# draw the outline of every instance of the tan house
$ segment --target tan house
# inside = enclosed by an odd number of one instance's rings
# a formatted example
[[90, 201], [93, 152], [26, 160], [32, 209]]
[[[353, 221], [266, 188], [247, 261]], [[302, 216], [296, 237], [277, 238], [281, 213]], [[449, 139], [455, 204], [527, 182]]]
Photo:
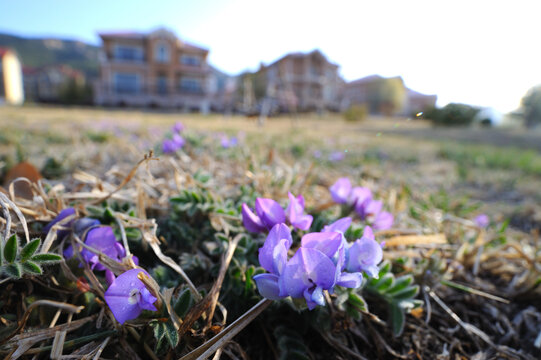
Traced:
[[4, 48], [0, 48], [0, 104], [5, 103], [13, 105], [21, 105], [24, 101], [23, 79], [21, 63], [16, 53], [10, 49]]
[[270, 106], [281, 112], [302, 111], [318, 111], [329, 110], [338, 111], [340, 106], [340, 98], [343, 82], [338, 73], [339, 66], [330, 62], [318, 49], [307, 53], [296, 52], [288, 54], [267, 66], [262, 65], [256, 73], [248, 75], [247, 79], [252, 79], [251, 84], [244, 80], [244, 99], [250, 98], [246, 92], [250, 89], [254, 94], [255, 102], [260, 105], [258, 110], [264, 113], [266, 104], [273, 103]]
[[209, 100], [207, 94], [207, 87], [210, 70], [207, 61], [208, 50], [181, 40], [173, 33], [165, 29], [159, 29], [148, 34], [136, 33], [99, 33], [103, 43], [103, 53], [100, 60], [100, 77], [94, 89], [96, 105], [127, 106], [141, 106], [175, 108], [191, 111], [207, 112], [209, 108]]
[[396, 115], [402, 115], [409, 116], [416, 112], [422, 111], [428, 107], [436, 105], [437, 95], [428, 95], [422, 94], [406, 87], [403, 80], [400, 76], [386, 78], [378, 75], [371, 75], [366, 77], [350, 82], [345, 85], [342, 108], [345, 109], [352, 105], [364, 105], [371, 114]]

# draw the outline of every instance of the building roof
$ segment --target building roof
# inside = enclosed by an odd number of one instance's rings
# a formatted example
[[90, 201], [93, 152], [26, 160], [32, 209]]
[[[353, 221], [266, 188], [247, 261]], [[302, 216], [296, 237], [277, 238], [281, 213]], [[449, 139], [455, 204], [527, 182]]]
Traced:
[[329, 61], [323, 53], [318, 49], [314, 49], [314, 50], [304, 53], [306, 52], [293, 52], [286, 54], [273, 62], [266, 67], [268, 67], [272, 66], [278, 63], [287, 58], [303, 58], [303, 57], [316, 55], [321, 57], [329, 64], [336, 67], [340, 66], [336, 64]]
[[407, 87], [406, 88], [407, 96], [410, 97], [437, 97], [437, 95], [433, 94], [426, 94], [418, 92]]
[[156, 30], [146, 33], [131, 31], [116, 31], [98, 32], [98, 34], [103, 40], [108, 39], [121, 39], [142, 40], [154, 36], [169, 36], [172, 38], [174, 37], [178, 42], [180, 48], [187, 50], [209, 53], [209, 49], [202, 47], [195, 44], [183, 41], [178, 38], [173, 32], [163, 28], [161, 28]]

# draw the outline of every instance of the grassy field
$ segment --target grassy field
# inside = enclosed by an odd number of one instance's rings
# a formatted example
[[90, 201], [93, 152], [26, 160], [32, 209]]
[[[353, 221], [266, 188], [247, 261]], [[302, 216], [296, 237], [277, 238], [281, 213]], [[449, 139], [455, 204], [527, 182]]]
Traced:
[[[3, 183], [10, 169], [23, 159], [35, 165], [47, 180], [33, 199], [16, 200], [35, 235], [63, 208], [73, 205], [81, 215], [91, 216], [114, 227], [157, 284], [181, 321], [175, 338], [170, 332], [172, 309], [162, 306], [159, 316], [149, 311], [120, 328], [103, 302], [104, 277], [68, 261], [68, 267], [49, 271], [41, 278], [1, 279], [0, 312], [0, 344], [0, 353], [10, 355], [21, 342], [20, 317], [36, 299], [51, 299], [86, 308], [72, 320], [88, 322], [80, 328], [71, 328], [72, 316], [41, 310], [28, 315], [26, 329], [34, 338], [23, 358], [54, 351], [54, 344], [38, 336], [41, 324], [61, 324], [70, 330], [62, 352], [94, 356], [100, 348], [105, 358], [178, 358], [204, 344], [260, 300], [252, 275], [263, 271], [257, 259], [258, 250], [266, 236], [247, 234], [240, 221], [240, 206], [244, 201], [252, 207], [257, 196], [273, 198], [285, 206], [288, 192], [305, 195], [307, 211], [314, 216], [312, 232], [348, 213], [332, 202], [328, 189], [339, 177], [348, 177], [355, 184], [368, 187], [395, 217], [392, 229], [376, 233], [377, 239], [386, 243], [380, 281], [368, 280], [358, 292], [340, 290], [326, 296], [327, 306], [298, 312], [298, 302], [285, 300], [273, 303], [239, 335], [225, 343], [221, 357], [231, 359], [363, 359], [388, 358], [421, 359], [509, 358], [533, 359], [539, 357], [541, 261], [539, 235], [541, 228], [541, 135], [517, 129], [440, 129], [420, 120], [401, 118], [371, 118], [361, 123], [347, 123], [336, 114], [270, 118], [260, 127], [255, 120], [239, 116], [184, 114], [118, 110], [44, 107], [0, 108], [0, 174]], [[182, 121], [186, 143], [182, 150], [168, 155], [161, 153], [161, 142], [171, 135], [171, 126]], [[207, 302], [198, 300], [163, 256], [167, 256], [184, 270]], [[358, 219], [346, 235], [349, 241], [359, 238], [364, 223]], [[485, 230], [474, 223], [475, 216], [486, 213], [491, 221]], [[237, 137], [238, 145], [226, 149], [220, 144], [224, 136]], [[21, 238], [24, 226], [14, 218], [14, 228]], [[401, 290], [412, 290], [409, 298], [394, 297]], [[55, 242], [51, 249], [60, 254], [64, 245]], [[295, 243], [303, 233], [294, 233]]]

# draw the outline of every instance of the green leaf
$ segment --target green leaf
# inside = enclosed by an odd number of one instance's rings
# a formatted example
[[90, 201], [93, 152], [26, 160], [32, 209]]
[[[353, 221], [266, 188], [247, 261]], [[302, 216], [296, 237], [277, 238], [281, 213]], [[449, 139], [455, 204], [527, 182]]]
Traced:
[[417, 295], [419, 291], [419, 287], [416, 285], [415, 286], [409, 287], [397, 292], [392, 295], [393, 299], [398, 300], [412, 299], [413, 298]]
[[16, 235], [14, 233], [7, 241], [4, 248], [4, 256], [5, 260], [9, 263], [11, 263], [16, 259], [18, 251], [18, 240]]
[[39, 263], [53, 263], [62, 261], [63, 258], [59, 255], [51, 253], [46, 253], [42, 254], [32, 255], [31, 260], [36, 262]]
[[390, 318], [393, 332], [395, 336], [400, 336], [403, 331], [404, 327], [405, 319], [405, 315], [404, 311], [398, 304], [394, 302], [390, 304]]
[[37, 264], [31, 261], [27, 261], [21, 264], [24, 272], [34, 275], [41, 275], [43, 272], [40, 266]]
[[178, 345], [179, 339], [178, 333], [172, 321], [167, 321], [165, 324], [165, 336], [167, 339], [171, 348], [173, 349]]
[[5, 268], [5, 272], [9, 275], [8, 276], [15, 278], [20, 278], [22, 275], [22, 267], [20, 263], [14, 263], [9, 265]]
[[174, 309], [177, 315], [182, 318], [184, 317], [190, 308], [193, 304], [193, 299], [191, 294], [188, 288], [186, 288], [181, 294], [177, 300], [174, 305]]
[[394, 280], [394, 275], [391, 273], [386, 273], [386, 274], [379, 278], [375, 284], [374, 283], [374, 287], [379, 291], [377, 292], [383, 293], [393, 286], [395, 279]]
[[165, 325], [164, 323], [157, 320], [154, 320], [150, 322], [150, 324], [153, 329], [154, 336], [157, 341], [160, 341], [165, 335], [165, 329], [166, 331]]
[[410, 275], [407, 275], [397, 278], [394, 284], [387, 292], [389, 294], [395, 294], [411, 285], [413, 281], [413, 277]]
[[21, 261], [25, 261], [31, 257], [36, 251], [41, 243], [41, 239], [40, 238], [36, 238], [31, 241], [27, 244], [25, 245], [21, 252]]
[[348, 301], [351, 305], [359, 309], [360, 310], [365, 311], [367, 310], [367, 306], [365, 301], [361, 296], [353, 292], [349, 294]]

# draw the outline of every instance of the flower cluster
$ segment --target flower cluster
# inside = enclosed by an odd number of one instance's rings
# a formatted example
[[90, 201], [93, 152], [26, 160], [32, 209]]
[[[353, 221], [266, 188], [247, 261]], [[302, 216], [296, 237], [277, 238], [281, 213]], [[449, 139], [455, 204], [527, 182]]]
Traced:
[[[126, 321], [137, 318], [143, 310], [157, 310], [153, 304], [157, 299], [148, 290], [138, 276], [140, 272], [148, 273], [141, 269], [128, 270], [117, 277], [99, 261], [98, 251], [119, 262], [127, 256], [124, 248], [116, 239], [112, 227], [108, 226], [102, 226], [98, 220], [89, 218], [83, 218], [75, 219], [76, 211], [72, 208], [68, 208], [61, 211], [57, 217], [44, 228], [44, 232], [48, 232], [53, 225], [71, 216], [75, 217], [64, 226], [69, 229], [58, 231], [58, 237], [65, 236], [72, 231], [84, 240], [84, 244], [93, 250], [84, 247], [80, 253], [83, 260], [94, 270], [100, 271], [105, 270], [105, 277], [109, 287], [103, 296], [117, 320], [122, 324]], [[74, 257], [74, 250], [72, 246], [68, 246], [63, 253], [66, 258]], [[138, 257], [132, 256], [134, 263], [138, 264]]]
[[388, 229], [392, 226], [394, 219], [392, 214], [382, 210], [383, 206], [383, 202], [380, 200], [375, 200], [370, 189], [365, 187], [353, 187], [349, 179], [347, 178], [340, 178], [329, 188], [332, 198], [336, 203], [345, 205], [353, 209], [362, 220], [367, 220], [375, 230], [384, 230]]
[[163, 140], [162, 145], [162, 149], [163, 153], [167, 154], [169, 153], [173, 153], [180, 149], [184, 146], [185, 142], [184, 138], [180, 134], [184, 129], [184, 125], [178, 121], [171, 129], [173, 134], [171, 139], [167, 139]]
[[234, 147], [238, 145], [238, 139], [235, 137], [228, 137], [228, 136], [224, 134], [220, 134], [220, 143], [223, 149], [224, 148], [230, 148]]
[[358, 288], [362, 282], [362, 271], [373, 277], [378, 277], [378, 269], [377, 265], [382, 259], [382, 248], [375, 240], [371, 227], [366, 227], [362, 238], [350, 245], [346, 240], [344, 234], [351, 224], [351, 218], [343, 218], [325, 227], [322, 232], [306, 233], [301, 240], [301, 245], [289, 260], [288, 253], [293, 243], [290, 228], [284, 223], [275, 224], [269, 233], [263, 246], [259, 252], [259, 259], [261, 266], [269, 272], [254, 276], [260, 294], [267, 299], [277, 300], [290, 296], [294, 298], [305, 298], [309, 310], [325, 303], [324, 290], [333, 293], [336, 285], [348, 288]]
[[308, 230], [312, 224], [313, 216], [304, 213], [305, 202], [302, 194], [296, 197], [292, 194], [288, 192], [289, 200], [289, 205], [285, 211], [276, 201], [266, 198], [257, 198], [255, 202], [255, 213], [250, 209], [246, 203], [242, 203], [242, 217], [245, 228], [251, 232], [258, 233], [267, 231], [273, 228], [276, 224], [285, 223], [286, 219], [293, 226], [301, 230]]

